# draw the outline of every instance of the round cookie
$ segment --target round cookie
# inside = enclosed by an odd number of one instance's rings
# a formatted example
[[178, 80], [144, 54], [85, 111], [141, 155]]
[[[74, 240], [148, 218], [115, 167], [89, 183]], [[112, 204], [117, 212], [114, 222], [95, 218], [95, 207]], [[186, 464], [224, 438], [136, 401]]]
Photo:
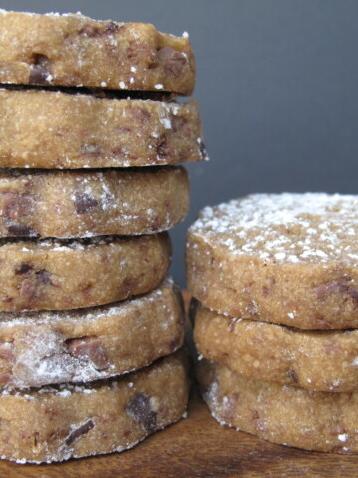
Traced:
[[294, 387], [256, 380], [241, 376], [232, 372], [227, 368], [202, 361], [199, 365], [198, 376], [203, 392], [203, 396], [209, 407], [213, 416], [223, 425], [227, 425], [255, 435], [271, 442], [311, 450], [339, 453], [358, 453], [358, 439], [356, 431], [358, 427], [358, 393], [342, 393], [314, 392]]
[[75, 311], [59, 312], [31, 312], [19, 314], [5, 313], [0, 314], [0, 383], [2, 387], [14, 388], [39, 387], [51, 384], [71, 382], [85, 382], [112, 377], [145, 367], [160, 357], [168, 355], [178, 349], [183, 344], [184, 328], [184, 318], [180, 293], [175, 287], [172, 281], [168, 280], [156, 290], [141, 297], [113, 305]]
[[207, 307], [232, 316], [271, 322], [307, 329], [337, 329], [358, 327], [358, 249], [357, 245], [358, 229], [358, 196], [327, 195], [322, 193], [286, 194], [277, 195], [259, 194], [203, 210], [198, 220], [189, 230], [187, 249], [188, 281], [190, 292]]
[[66, 384], [61, 386], [36, 389], [28, 392], [4, 391], [0, 394], [0, 417], [2, 425], [0, 429], [0, 458], [23, 463], [29, 462], [35, 463], [60, 461], [92, 455], [124, 451], [132, 447], [149, 435], [177, 421], [184, 415], [187, 404], [189, 387], [184, 356], [178, 353], [161, 360], [150, 367], [121, 378], [87, 384], [73, 385]]
[[64, 310], [95, 306], [118, 301], [149, 292], [158, 286], [166, 275], [170, 262], [170, 242], [166, 233], [155, 235], [125, 238], [114, 237], [67, 241], [51, 240], [36, 241], [4, 240], [0, 241], [0, 311], [39, 310]]
[[201, 127], [198, 109], [196, 102], [181, 103], [146, 100], [108, 98], [87, 94], [68, 93], [52, 91], [13, 89], [0, 89], [0, 167], [59, 169], [126, 167], [173, 164], [196, 161], [207, 158], [201, 138]]
[[199, 354], [208, 359], [227, 367], [234, 372], [250, 378], [295, 386], [310, 390], [332, 392], [345, 392], [358, 390], [358, 330], [336, 331], [305, 331], [274, 324], [256, 321], [226, 317], [203, 307], [199, 306], [196, 310], [195, 317], [194, 339]]
[[188, 95], [193, 91], [195, 79], [195, 64], [193, 52], [187, 34], [177, 37], [157, 31], [153, 25], [140, 23], [122, 23], [111, 21], [97, 21], [78, 14], [49, 14], [43, 15], [0, 10], [1, 41], [0, 46], [0, 83], [75, 86], [141, 91], [165, 91]]
[[186, 171], [178, 167], [166, 167], [141, 170], [76, 171], [50, 172], [39, 171], [29, 172], [0, 171], [0, 237], [47, 237], [66, 238], [108, 235], [132, 235], [152, 233], [170, 229], [184, 218], [189, 206], [189, 183]]

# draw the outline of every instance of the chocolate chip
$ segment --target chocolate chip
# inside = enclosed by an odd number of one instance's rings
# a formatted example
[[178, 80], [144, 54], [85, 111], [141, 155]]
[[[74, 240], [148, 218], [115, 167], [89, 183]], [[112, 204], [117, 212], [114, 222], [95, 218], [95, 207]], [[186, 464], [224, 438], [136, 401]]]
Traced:
[[180, 52], [170, 47], [162, 47], [158, 52], [158, 58], [161, 63], [163, 63], [164, 69], [167, 73], [177, 77], [181, 74], [183, 69], [187, 63], [187, 58], [183, 52]]
[[98, 338], [94, 337], [81, 337], [83, 338], [67, 339], [65, 344], [70, 354], [75, 357], [82, 357], [87, 358], [92, 361], [97, 370], [103, 370], [109, 367], [109, 361], [105, 350], [101, 342]]
[[18, 275], [26, 274], [31, 271], [33, 270], [33, 266], [31, 264], [25, 263], [21, 263], [20, 266], [15, 269], [15, 274]]
[[164, 159], [168, 156], [169, 150], [166, 138], [165, 136], [162, 136], [159, 141], [156, 150], [157, 148], [157, 153], [159, 157], [159, 158]]
[[129, 416], [137, 423], [143, 426], [147, 432], [153, 432], [156, 430], [157, 420], [157, 414], [151, 408], [150, 397], [142, 393], [137, 393], [128, 403], [126, 407], [126, 411]]
[[75, 197], [74, 204], [77, 214], [84, 214], [89, 212], [97, 207], [98, 207], [99, 203], [96, 199], [92, 197], [87, 193], [81, 193], [79, 192], [75, 194]]
[[297, 384], [299, 380], [296, 371], [294, 369], [290, 369], [287, 371], [287, 375], [289, 379], [292, 383]]
[[322, 284], [315, 289], [316, 295], [318, 300], [324, 300], [333, 294], [340, 294], [349, 298], [353, 300], [354, 306], [358, 306], [358, 290], [347, 283], [351, 279], [343, 277], [342, 279], [326, 283], [327, 284]]
[[20, 194], [11, 192], [1, 193], [1, 199], [3, 203], [2, 215], [6, 220], [13, 221], [18, 221], [22, 217], [30, 214], [33, 210], [33, 199], [30, 195], [26, 194]]
[[22, 299], [27, 304], [31, 303], [33, 299], [38, 297], [40, 292], [40, 287], [44, 285], [49, 285], [54, 286], [55, 284], [51, 281], [52, 274], [48, 271], [44, 269], [37, 271], [32, 270], [34, 269], [29, 269], [25, 276], [26, 278], [22, 281], [20, 289], [20, 295]]
[[83, 435], [88, 433], [91, 429], [93, 429], [95, 425], [92, 419], [89, 419], [83, 424], [77, 428], [71, 431], [68, 437], [66, 438], [65, 443], [68, 447], [69, 446], [76, 440]]
[[33, 54], [32, 61], [31, 69], [29, 79], [29, 83], [34, 84], [47, 84], [51, 83], [51, 75], [50, 66], [51, 64], [48, 57], [42, 54]]
[[99, 37], [103, 36], [112, 35], [118, 32], [121, 26], [121, 25], [118, 24], [114, 22], [109, 22], [104, 25], [105, 26], [93, 25], [89, 24], [84, 26], [79, 32], [79, 35], [82, 35], [91, 38]]
[[19, 224], [12, 224], [7, 226], [7, 230], [9, 235], [11, 236], [18, 237], [33, 237], [37, 236], [37, 234], [34, 230], [29, 227], [25, 225]]
[[53, 285], [51, 278], [52, 274], [48, 271], [44, 269], [40, 270], [35, 273], [36, 275], [37, 282], [40, 284], [49, 284]]

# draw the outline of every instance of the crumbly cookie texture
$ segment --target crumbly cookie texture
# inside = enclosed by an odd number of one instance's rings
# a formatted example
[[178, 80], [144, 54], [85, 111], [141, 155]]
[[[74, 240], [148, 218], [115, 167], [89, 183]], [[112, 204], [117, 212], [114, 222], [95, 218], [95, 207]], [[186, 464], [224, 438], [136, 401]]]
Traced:
[[198, 353], [208, 359], [227, 367], [233, 371], [247, 377], [300, 387], [309, 390], [332, 392], [345, 392], [358, 390], [358, 330], [338, 331], [305, 331], [291, 328], [281, 325], [249, 320], [226, 317], [203, 307], [198, 305], [195, 314], [194, 337]]
[[201, 137], [201, 126], [197, 104], [193, 101], [183, 103], [129, 99], [104, 98], [89, 94], [66, 93], [59, 91], [0, 89], [0, 167], [60, 169], [119, 167], [130, 167], [174, 164], [201, 160], [207, 158]]
[[358, 393], [342, 393], [314, 392], [294, 387], [284, 386], [270, 382], [260, 381], [241, 376], [222, 366], [211, 364], [203, 360], [198, 366], [198, 376], [203, 392], [203, 396], [209, 407], [213, 416], [223, 425], [227, 425], [255, 435], [271, 442], [311, 450], [339, 453], [358, 453], [358, 439], [356, 431], [358, 427], [358, 416], [357, 412], [358, 398]]
[[182, 345], [184, 333], [184, 318], [180, 293], [171, 280], [167, 280], [157, 290], [138, 298], [108, 306], [64, 312], [1, 313], [0, 318], [0, 386], [10, 388], [40, 387], [46, 385], [70, 382], [87, 382], [119, 375], [147, 366], [158, 358], [174, 352]]
[[0, 311], [43, 310], [66, 310], [106, 304], [122, 300], [148, 292], [159, 286], [166, 275], [170, 262], [170, 243], [167, 233], [163, 234], [125, 238], [109, 236], [105, 238], [94, 238], [90, 240], [74, 240], [70, 241], [48, 240], [38, 241], [4, 240], [0, 242]]
[[133, 235], [153, 233], [169, 229], [182, 220], [186, 214], [189, 206], [189, 183], [186, 171], [179, 167], [168, 167], [156, 169], [91, 171], [15, 172], [10, 170], [0, 171], [0, 237], [47, 237], [66, 238], [108, 235]]
[[60, 461], [93, 455], [123, 451], [132, 447], [149, 435], [177, 421], [184, 415], [187, 404], [189, 387], [187, 375], [185, 357], [180, 353], [160, 360], [150, 367], [118, 379], [96, 382], [92, 384], [65, 385], [35, 389], [28, 392], [12, 391], [3, 391], [0, 396], [0, 417], [2, 425], [0, 429], [0, 457], [22, 463], [29, 462], [35, 463]]
[[111, 21], [97, 21], [78, 14], [51, 14], [43, 15], [0, 10], [0, 83], [73, 86], [80, 86], [127, 90], [166, 91], [190, 96], [194, 87], [195, 77], [195, 64], [193, 52], [187, 34], [179, 37], [159, 32], [152, 24], [132, 23], [122, 23]]
[[205, 208], [189, 231], [187, 250], [188, 278], [190, 292], [207, 307], [235, 317], [249, 318], [309, 329], [333, 329], [358, 327], [358, 249], [357, 245], [358, 227], [357, 214], [358, 196], [330, 195], [321, 193], [287, 194], [276, 195], [257, 194], [212, 208]]

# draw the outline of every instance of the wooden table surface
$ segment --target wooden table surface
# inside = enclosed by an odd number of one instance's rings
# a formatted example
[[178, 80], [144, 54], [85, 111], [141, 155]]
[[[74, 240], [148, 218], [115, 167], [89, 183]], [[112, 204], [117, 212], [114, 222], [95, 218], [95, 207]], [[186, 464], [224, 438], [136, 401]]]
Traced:
[[36, 466], [32, 465], [18, 465], [7, 462], [0, 462], [0, 478], [64, 478], [108, 478], [112, 477], [131, 478], [188, 478], [267, 477], [307, 478], [316, 477], [336, 477], [345, 478], [358, 477], [358, 457], [306, 452], [291, 448], [270, 444], [244, 433], [221, 427], [210, 416], [205, 404], [195, 394], [190, 403], [188, 418], [154, 435], [135, 448], [123, 453], [71, 461], [61, 464]]

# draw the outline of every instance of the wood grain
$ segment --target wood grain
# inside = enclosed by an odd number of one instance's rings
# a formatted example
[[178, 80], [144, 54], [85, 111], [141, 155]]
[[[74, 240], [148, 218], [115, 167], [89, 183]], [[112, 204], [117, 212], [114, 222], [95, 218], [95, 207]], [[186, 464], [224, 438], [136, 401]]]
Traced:
[[7, 462], [0, 462], [0, 478], [110, 478], [114, 477], [123, 478], [190, 478], [279, 477], [296, 478], [304, 476], [308, 478], [322, 477], [326, 478], [335, 477], [349, 478], [358, 476], [358, 456], [345, 456], [306, 452], [261, 441], [247, 434], [221, 427], [210, 416], [206, 406], [195, 393], [191, 401], [188, 418], [153, 436], [132, 450], [123, 453], [72, 461], [55, 465], [18, 465]]

